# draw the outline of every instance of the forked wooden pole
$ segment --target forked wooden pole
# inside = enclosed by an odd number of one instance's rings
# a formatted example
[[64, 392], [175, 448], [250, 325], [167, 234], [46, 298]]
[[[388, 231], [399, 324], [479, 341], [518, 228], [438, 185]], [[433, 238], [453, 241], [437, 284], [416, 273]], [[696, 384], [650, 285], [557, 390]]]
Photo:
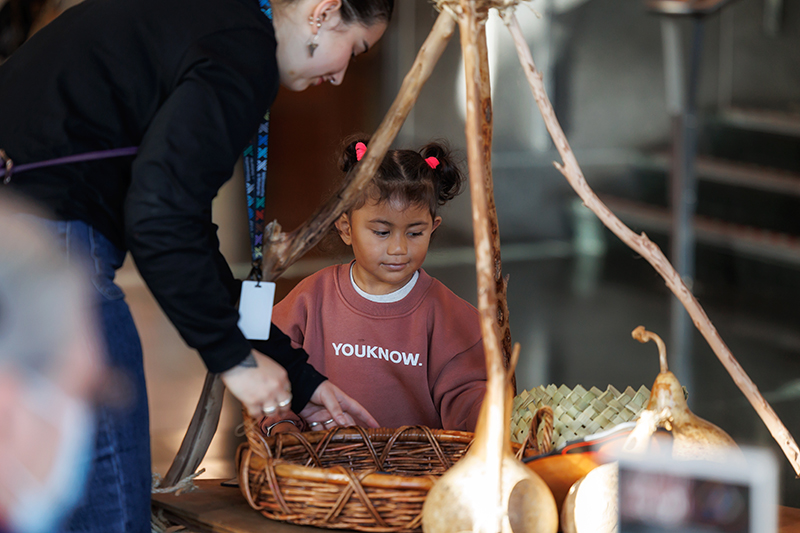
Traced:
[[[339, 193], [296, 230], [289, 234], [282, 233], [276, 221], [267, 227], [268, 245], [264, 255], [264, 280], [274, 280], [306, 252], [318, 243], [338, 217], [352, 205], [369, 182], [383, 159], [384, 155], [399, 131], [455, 30], [455, 22], [450, 14], [442, 13], [437, 19], [429, 35], [423, 44], [392, 105], [370, 141], [369, 147], [354, 177], [341, 188]], [[195, 472], [205, 455], [217, 428], [222, 407], [224, 386], [219, 375], [208, 374], [192, 420], [174, 460], [160, 488], [174, 487], [181, 480]]]
[[529, 48], [513, 11], [507, 10], [501, 14], [511, 33], [524, 71], [547, 128], [562, 159], [564, 164], [554, 163], [583, 201], [615, 235], [649, 262], [662, 277], [670, 289], [686, 308], [695, 325], [707, 341], [736, 384], [754, 408], [790, 462], [796, 474], [800, 475], [800, 451], [794, 439], [769, 404], [729, 350], [699, 303], [682, 281], [680, 277], [662, 252], [644, 233], [637, 235], [620, 221], [596, 195], [588, 185], [557, 119], [546, 93], [541, 73], [537, 71]]
[[[479, 97], [479, 104], [478, 117], [480, 121], [481, 140], [484, 163], [484, 173], [487, 208], [487, 220], [491, 237], [491, 252], [494, 271], [493, 276], [497, 298], [497, 320], [503, 355], [503, 361], [506, 369], [510, 368], [510, 359], [512, 351], [512, 344], [509, 320], [509, 310], [507, 300], [507, 283], [502, 272], [501, 249], [500, 235], [495, 202], [491, 159], [493, 136], [493, 113], [485, 22], [479, 25], [477, 39], [479, 83], [478, 89]], [[509, 377], [513, 389], [516, 394], [515, 373]]]
[[507, 383], [498, 320], [498, 297], [495, 280], [495, 264], [488, 198], [486, 145], [482, 135], [482, 126], [486, 123], [480, 118], [483, 110], [481, 89], [484, 85], [481, 70], [480, 47], [479, 42], [485, 41], [485, 33], [482, 29], [486, 19], [486, 12], [480, 19], [473, 0], [461, 0], [458, 17], [461, 45], [465, 68], [466, 88], [466, 142], [476, 259], [478, 308], [487, 370], [487, 388], [482, 408], [481, 420], [476, 431], [474, 447], [482, 450], [487, 472], [497, 473], [485, 478], [485, 497], [496, 499], [491, 505], [497, 509], [495, 513], [488, 513], [482, 520], [496, 520], [496, 524], [485, 523], [476, 525], [474, 530], [482, 532], [500, 531], [503, 513], [502, 502], [502, 462], [509, 437], [505, 418], [505, 408], [507, 393]]

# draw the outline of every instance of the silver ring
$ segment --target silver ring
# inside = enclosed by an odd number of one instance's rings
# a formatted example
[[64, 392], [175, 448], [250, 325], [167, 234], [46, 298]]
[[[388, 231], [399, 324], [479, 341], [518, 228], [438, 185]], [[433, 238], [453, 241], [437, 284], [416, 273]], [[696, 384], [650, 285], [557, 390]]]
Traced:
[[290, 395], [289, 397], [282, 401], [278, 403], [278, 407], [280, 408], [284, 408], [290, 405], [292, 401], [292, 396]]
[[321, 422], [310, 422], [308, 427], [313, 429], [313, 428], [319, 425], [323, 425], [322, 424]]
[[267, 406], [262, 408], [262, 413], [266, 415], [270, 415], [275, 413], [277, 411], [277, 407], [275, 406]]
[[327, 424], [329, 424], [335, 422], [335, 419], [332, 418], [326, 421], [322, 422], [323, 426]]

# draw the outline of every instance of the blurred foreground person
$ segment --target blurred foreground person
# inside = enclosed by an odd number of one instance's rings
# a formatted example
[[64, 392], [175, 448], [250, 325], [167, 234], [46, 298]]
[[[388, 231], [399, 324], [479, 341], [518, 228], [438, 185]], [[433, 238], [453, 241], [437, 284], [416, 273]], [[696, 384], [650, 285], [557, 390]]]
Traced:
[[66, 258], [51, 245], [52, 239], [28, 218], [14, 215], [18, 205], [5, 196], [0, 199], [0, 429], [0, 533], [41, 533], [57, 531], [81, 496], [90, 464], [94, 438], [92, 402], [104, 369], [87, 292], [75, 265], [67, 264]]
[[[70, 257], [81, 255], [88, 257], [109, 365], [126, 375], [136, 393], [126, 412], [99, 412], [98, 435], [89, 491], [67, 530], [78, 533], [150, 533], [151, 462], [148, 406], [141, 343], [123, 292], [113, 281], [128, 252], [151, 293], [188, 346], [196, 349], [210, 373], [216, 373], [252, 416], [289, 411], [327, 413], [341, 426], [358, 420], [364, 426], [378, 426], [370, 414], [307, 363], [307, 355], [291, 348], [291, 339], [274, 327], [264, 351], [255, 350], [238, 326], [240, 286], [220, 252], [216, 226], [212, 221], [212, 201], [242, 156], [253, 189], [266, 178], [268, 143], [268, 112], [281, 86], [296, 92], [324, 82], [341, 85], [351, 60], [372, 48], [382, 36], [391, 17], [394, 0], [85, 0], [64, 12], [20, 46], [0, 68], [0, 163], [6, 170], [4, 185], [50, 209], [53, 246], [66, 247]], [[48, 164], [24, 171], [23, 165]]]

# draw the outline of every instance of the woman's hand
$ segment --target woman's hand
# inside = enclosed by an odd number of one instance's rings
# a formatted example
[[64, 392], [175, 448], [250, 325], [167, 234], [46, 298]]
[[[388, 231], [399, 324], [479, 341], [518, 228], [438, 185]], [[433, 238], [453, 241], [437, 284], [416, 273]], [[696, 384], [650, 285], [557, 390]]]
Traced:
[[251, 416], [256, 417], [278, 415], [289, 412], [292, 398], [291, 389], [286, 370], [272, 359], [254, 350], [249, 356], [237, 366], [221, 374], [224, 383], [230, 391], [243, 405]]
[[337, 425], [342, 426], [349, 426], [354, 425], [377, 428], [379, 424], [362, 405], [353, 399], [328, 380], [321, 383], [315, 391], [307, 405], [299, 414], [308, 423], [311, 430], [317, 430], [328, 429]]

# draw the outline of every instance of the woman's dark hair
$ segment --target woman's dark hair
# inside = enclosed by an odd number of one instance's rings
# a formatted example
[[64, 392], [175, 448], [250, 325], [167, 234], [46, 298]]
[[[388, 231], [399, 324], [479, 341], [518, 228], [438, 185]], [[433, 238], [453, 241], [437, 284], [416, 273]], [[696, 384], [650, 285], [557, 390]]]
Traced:
[[[378, 22], [384, 22], [387, 24], [390, 22], [394, 5], [394, 0], [341, 0], [341, 6], [340, 11], [342, 23], [349, 24], [356, 22], [366, 27], [369, 27]], [[292, 4], [298, 0], [277, 0], [284, 4]]]
[[394, 4], [394, 0], [342, 0], [341, 15], [342, 21], [347, 24], [355, 22], [367, 27], [371, 26], [377, 22], [384, 22], [388, 24], [391, 19]]
[[[418, 151], [410, 150], [388, 150], [365, 194], [351, 210], [361, 208], [370, 197], [378, 202], [397, 200], [407, 205], [421, 205], [429, 208], [432, 218], [436, 216], [437, 209], [459, 194], [465, 179], [458, 167], [453, 154], [445, 142], [429, 142]], [[368, 146], [368, 139], [354, 139], [348, 143], [341, 157], [340, 168], [346, 173], [353, 171], [357, 163], [356, 146], [360, 141]], [[432, 166], [428, 159], [434, 157], [439, 163]]]

